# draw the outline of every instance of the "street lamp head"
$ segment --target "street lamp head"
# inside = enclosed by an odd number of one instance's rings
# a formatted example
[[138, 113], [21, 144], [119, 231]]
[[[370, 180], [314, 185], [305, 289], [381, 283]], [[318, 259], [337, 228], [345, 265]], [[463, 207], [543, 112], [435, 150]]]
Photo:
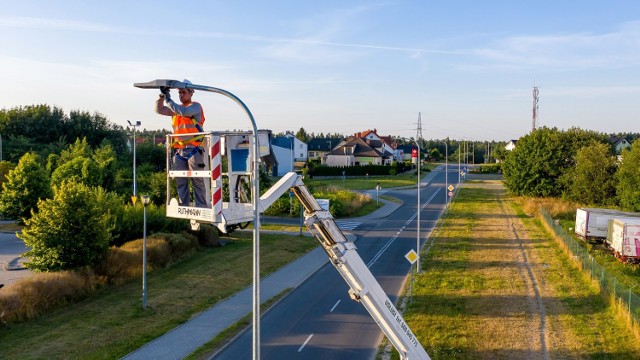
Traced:
[[135, 124], [131, 124], [133, 123], [129, 120], [127, 120], [128, 124], [131, 126], [136, 127], [134, 126], [139, 126], [141, 125], [141, 121], [137, 120], [139, 121], [135, 121]]
[[148, 205], [150, 201], [150, 196], [148, 195], [141, 195], [141, 199], [144, 206]]

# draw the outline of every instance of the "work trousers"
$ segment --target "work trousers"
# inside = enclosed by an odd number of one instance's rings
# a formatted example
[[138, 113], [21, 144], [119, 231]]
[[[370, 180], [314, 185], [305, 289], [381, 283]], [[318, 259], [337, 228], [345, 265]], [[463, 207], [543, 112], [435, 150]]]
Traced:
[[[190, 181], [194, 189], [195, 201], [195, 207], [207, 207], [205, 183], [205, 178], [193, 177], [189, 178], [183, 177], [176, 177], [176, 185], [180, 203], [181, 206], [191, 206], [189, 182]], [[185, 160], [193, 150], [193, 146], [180, 149], [176, 149], [176, 153], [173, 158], [173, 170], [180, 171], [187, 171], [185, 170], [198, 171], [205, 170], [202, 151], [196, 151], [192, 156]], [[178, 157], [179, 153], [183, 158]]]

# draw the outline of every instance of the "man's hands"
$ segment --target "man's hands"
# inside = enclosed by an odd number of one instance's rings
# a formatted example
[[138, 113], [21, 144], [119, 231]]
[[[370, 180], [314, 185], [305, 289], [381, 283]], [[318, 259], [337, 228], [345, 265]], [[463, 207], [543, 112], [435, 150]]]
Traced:
[[168, 87], [160, 87], [160, 92], [161, 92], [160, 96], [165, 98], [167, 101], [171, 99], [170, 92], [170, 88]]

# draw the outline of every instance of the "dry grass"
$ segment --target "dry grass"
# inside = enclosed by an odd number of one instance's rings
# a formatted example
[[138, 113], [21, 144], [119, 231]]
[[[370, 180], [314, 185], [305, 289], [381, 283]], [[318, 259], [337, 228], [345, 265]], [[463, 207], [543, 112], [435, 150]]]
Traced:
[[8, 286], [0, 292], [0, 321], [5, 325], [11, 323], [33, 319], [46, 313], [52, 309], [81, 299], [94, 291], [99, 283], [93, 271], [89, 270], [81, 271], [64, 271], [52, 273], [38, 273], [20, 280], [14, 284]]
[[[142, 265], [143, 238], [126, 243], [122, 247], [111, 247], [105, 259], [94, 269], [83, 269], [76, 271], [44, 272], [19, 280], [3, 289], [0, 293], [0, 322], [5, 325], [34, 319], [60, 306], [79, 301], [93, 293], [97, 289], [107, 284], [112, 285], [121, 285], [142, 277]], [[148, 271], [163, 268], [194, 251], [198, 248], [198, 239], [188, 234], [157, 234], [147, 238]]]
[[640, 351], [640, 346], [625, 326], [617, 320], [614, 310], [541, 227], [537, 220], [526, 216], [504, 190], [492, 184], [479, 183], [463, 188], [451, 208], [449, 215], [434, 234], [434, 244], [428, 254], [424, 254], [423, 273], [416, 278], [413, 299], [405, 314], [405, 318], [433, 359], [507, 359], [558, 358], [564, 359], [605, 358], [635, 359]]
[[575, 220], [576, 209], [583, 206], [582, 204], [576, 202], [555, 198], [549, 198], [527, 197], [517, 197], [516, 202], [521, 205], [527, 215], [537, 217], [539, 214], [539, 208], [545, 208], [554, 219], [558, 219]]

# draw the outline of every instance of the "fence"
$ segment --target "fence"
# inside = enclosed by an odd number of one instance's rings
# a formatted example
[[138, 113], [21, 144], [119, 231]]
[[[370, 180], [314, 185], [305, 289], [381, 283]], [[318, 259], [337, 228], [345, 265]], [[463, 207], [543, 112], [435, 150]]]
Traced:
[[[572, 236], [565, 231], [560, 225], [555, 222], [546, 210], [541, 209], [541, 215], [546, 224], [554, 231], [557, 236], [564, 244], [584, 273], [589, 276], [592, 280], [598, 282], [603, 293], [612, 297], [622, 312], [629, 320], [634, 331], [637, 332], [640, 325], [640, 296], [636, 295], [632, 290], [639, 284], [629, 286], [618, 280], [616, 276], [611, 273], [596, 261], [582, 245]], [[639, 285], [636, 290], [640, 290]]]

